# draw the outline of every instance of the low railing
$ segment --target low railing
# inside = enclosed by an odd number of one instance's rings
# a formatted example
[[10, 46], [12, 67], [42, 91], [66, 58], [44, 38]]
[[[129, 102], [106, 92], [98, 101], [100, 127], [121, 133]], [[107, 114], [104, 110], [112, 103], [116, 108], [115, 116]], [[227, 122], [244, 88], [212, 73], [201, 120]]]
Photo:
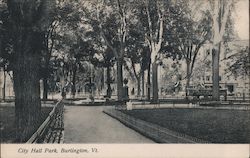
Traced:
[[45, 132], [50, 124], [53, 120], [54, 118], [55, 120], [55, 116], [59, 108], [61, 108], [60, 105], [61, 107], [62, 100], [60, 100], [60, 101], [56, 103], [56, 104], [52, 110], [49, 114], [49, 115], [46, 119], [40, 126], [38, 129], [30, 138], [26, 143], [30, 144], [31, 143], [37, 143], [39, 140], [40, 142], [40, 140], [43, 136], [44, 138]]
[[104, 110], [103, 112], [115, 118], [124, 124], [131, 128], [156, 141], [156, 142], [163, 143], [209, 143], [209, 142], [193, 137], [187, 135], [182, 133], [180, 133], [173, 131], [161, 126], [147, 122], [136, 118], [123, 113], [120, 111], [114, 109], [110, 109], [108, 110]]
[[146, 109], [161, 109], [172, 108], [176, 109], [178, 108], [183, 109], [181, 108], [188, 109], [186, 108], [193, 109], [201, 109], [207, 110], [205, 109], [223, 110], [244, 110], [249, 111], [250, 109], [250, 104], [246, 102], [240, 103], [234, 103], [229, 101], [225, 102], [219, 102], [205, 101], [201, 101], [203, 102], [198, 102], [193, 104], [191, 103], [187, 104], [171, 103], [150, 104], [148, 103], [131, 102], [131, 104], [132, 104], [130, 108], [125, 105], [117, 105], [116, 104], [115, 109], [120, 110], [127, 110]]

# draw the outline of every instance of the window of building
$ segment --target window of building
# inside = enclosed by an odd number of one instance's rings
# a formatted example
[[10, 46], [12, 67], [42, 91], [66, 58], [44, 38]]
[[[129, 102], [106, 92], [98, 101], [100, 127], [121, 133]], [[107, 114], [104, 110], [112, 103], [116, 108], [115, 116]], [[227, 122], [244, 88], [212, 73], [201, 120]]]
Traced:
[[223, 80], [222, 79], [221, 75], [220, 77], [219, 75], [219, 81]]
[[210, 76], [206, 76], [206, 81], [210, 81]]
[[230, 93], [233, 93], [234, 91], [234, 85], [227, 85], [227, 88]]

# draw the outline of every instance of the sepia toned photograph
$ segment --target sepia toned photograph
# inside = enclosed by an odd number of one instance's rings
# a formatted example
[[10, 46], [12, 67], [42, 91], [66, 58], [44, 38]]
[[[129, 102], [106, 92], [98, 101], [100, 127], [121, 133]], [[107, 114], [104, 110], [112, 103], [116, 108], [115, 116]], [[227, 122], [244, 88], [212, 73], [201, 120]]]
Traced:
[[249, 29], [249, 0], [0, 0], [0, 137], [2, 145], [18, 144], [17, 153], [57, 153], [63, 154], [74, 153], [98, 153], [99, 148], [71, 148], [63, 147], [59, 149], [47, 148], [21, 148], [21, 144], [41, 144], [45, 145], [72, 144], [131, 144], [143, 145], [170, 144], [180, 145], [207, 144], [250, 144], [250, 76]]

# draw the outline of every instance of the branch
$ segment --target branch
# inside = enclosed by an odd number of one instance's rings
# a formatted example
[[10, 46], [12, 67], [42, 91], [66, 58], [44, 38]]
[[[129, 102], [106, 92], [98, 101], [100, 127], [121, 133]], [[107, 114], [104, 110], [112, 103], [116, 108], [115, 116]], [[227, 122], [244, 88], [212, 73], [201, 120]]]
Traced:
[[[98, 5], [97, 8], [97, 19], [100, 23], [99, 24], [100, 33], [108, 47], [111, 49], [114, 54], [117, 60], [119, 58], [118, 54], [115, 48], [111, 45], [110, 40], [109, 42], [105, 35], [103, 31], [102, 25], [101, 22], [99, 13], [100, 9], [100, 5]], [[104, 1], [102, 1], [102, 3], [103, 5]]]
[[227, 5], [225, 7], [225, 12], [222, 18], [221, 24], [222, 23], [221, 27], [220, 31], [221, 29], [220, 33], [220, 37], [222, 38], [225, 32], [225, 28], [227, 23], [227, 21], [229, 14], [230, 9], [233, 3], [233, 0], [229, 0], [229, 3], [228, 0], [226, 4], [223, 5]]
[[135, 70], [135, 64], [132, 59], [130, 59], [131, 61], [132, 66], [134, 74], [138, 82], [139, 78], [139, 74], [138, 76]]
[[150, 51], [152, 50], [151, 46], [150, 41], [146, 35], [145, 39], [149, 47]]
[[201, 43], [200, 42], [194, 51], [194, 55], [193, 58], [191, 62], [192, 62], [190, 71], [190, 75], [192, 75], [195, 61], [198, 54], [199, 50], [204, 43], [205, 43], [206, 39], [204, 39]]
[[[177, 41], [181, 50], [182, 54], [183, 54], [185, 59], [187, 59], [188, 58], [185, 50], [185, 44], [184, 46], [183, 42], [180, 41], [178, 37], [177, 36]], [[182, 46], [183, 46], [183, 47], [182, 48]]]
[[[128, 65], [127, 62], [123, 62], [125, 63], [124, 67], [125, 65], [125, 69], [126, 67], [132, 79], [135, 79], [135, 73], [133, 76], [133, 72], [132, 74], [131, 70]], [[137, 78], [136, 77], [136, 79], [137, 79]]]
[[[218, 43], [219, 27], [218, 19], [219, 9], [219, 1], [212, 1], [211, 4], [212, 5], [214, 5], [210, 7], [212, 8], [213, 6], [213, 12], [212, 16], [213, 22], [213, 32], [214, 30], [213, 35], [214, 36], [213, 39], [214, 37], [213, 41], [215, 45], [216, 44]], [[215, 3], [217, 2], [217, 6]]]
[[148, 23], [149, 29], [149, 35], [150, 39], [149, 42], [150, 40], [150, 44], [152, 47], [153, 33], [152, 26], [152, 22], [150, 16], [149, 10], [149, 6], [148, 2], [149, 4], [148, 0], [146, 0], [145, 4], [146, 2], [146, 10]]
[[159, 52], [159, 50], [160, 50], [163, 38], [162, 35], [163, 37], [163, 19], [161, 14], [159, 10], [158, 12], [160, 23], [159, 27], [160, 27], [159, 31], [158, 35], [159, 34], [157, 46], [157, 52]]
[[121, 49], [120, 53], [121, 53], [120, 55], [122, 59], [124, 55], [124, 44], [126, 40], [127, 31], [126, 26], [127, 26], [126, 17], [124, 11], [121, 7], [120, 0], [117, 0], [118, 7], [120, 16], [121, 16], [121, 20], [122, 22], [121, 27], [121, 31], [119, 37], [120, 35], [120, 41]]
[[118, 54], [116, 50], [107, 39], [103, 32], [102, 28], [100, 28], [101, 32], [101, 36], [104, 38], [105, 42], [108, 46], [113, 52], [117, 60], [119, 58]]

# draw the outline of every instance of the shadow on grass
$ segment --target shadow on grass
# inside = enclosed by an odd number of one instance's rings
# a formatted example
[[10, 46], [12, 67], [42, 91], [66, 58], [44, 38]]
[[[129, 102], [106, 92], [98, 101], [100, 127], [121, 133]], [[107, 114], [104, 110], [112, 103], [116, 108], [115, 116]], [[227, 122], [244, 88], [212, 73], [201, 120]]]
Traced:
[[250, 111], [238, 110], [226, 110], [204, 109], [147, 109], [143, 110], [122, 111], [125, 113], [132, 116], [149, 122], [154, 123], [167, 128], [174, 131], [182, 133], [204, 140], [214, 143], [250, 143]]
[[[15, 141], [15, 109], [14, 107], [2, 106], [4, 107], [0, 107], [0, 130], [1, 136], [0, 134], [1, 143], [14, 143]], [[40, 123], [39, 122], [37, 129], [42, 123], [48, 116], [48, 115], [52, 109], [52, 107], [42, 107], [41, 118], [39, 121]], [[31, 137], [33, 133], [31, 133], [29, 137]]]

